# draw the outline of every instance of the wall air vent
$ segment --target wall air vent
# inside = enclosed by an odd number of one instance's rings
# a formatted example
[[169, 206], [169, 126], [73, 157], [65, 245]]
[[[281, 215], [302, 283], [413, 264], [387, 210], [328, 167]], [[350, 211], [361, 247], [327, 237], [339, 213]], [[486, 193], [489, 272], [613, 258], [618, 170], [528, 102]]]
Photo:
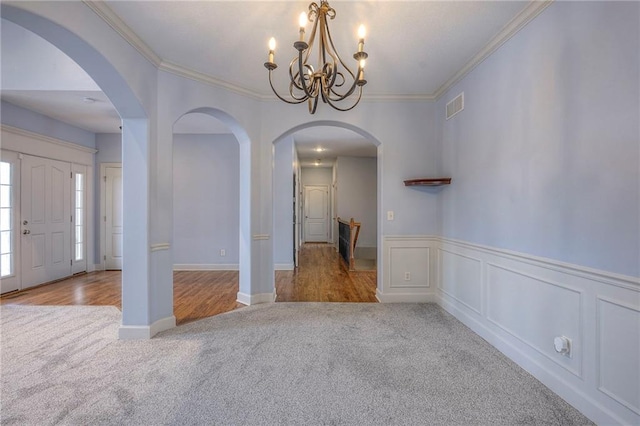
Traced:
[[464, 109], [464, 92], [462, 92], [452, 100], [446, 104], [446, 118], [447, 120], [451, 118], [458, 113]]

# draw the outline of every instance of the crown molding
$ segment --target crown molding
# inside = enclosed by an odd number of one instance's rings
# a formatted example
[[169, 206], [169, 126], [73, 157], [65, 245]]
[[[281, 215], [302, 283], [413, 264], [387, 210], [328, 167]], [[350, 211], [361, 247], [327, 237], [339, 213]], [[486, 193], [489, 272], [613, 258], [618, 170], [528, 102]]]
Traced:
[[476, 67], [507, 41], [523, 28], [549, 6], [555, 1], [553, 0], [532, 0], [525, 9], [524, 9], [515, 17], [501, 29], [499, 33], [486, 45], [461, 69], [441, 86], [436, 91], [432, 96], [436, 101], [450, 89], [450, 88], [461, 80]]
[[203, 83], [227, 89], [236, 93], [254, 98], [258, 100], [264, 100], [264, 96], [243, 87], [225, 81], [204, 73], [196, 71], [178, 64], [173, 63], [169, 61], [162, 60], [158, 66], [159, 70], [165, 71], [173, 74], [179, 76], [194, 80]]
[[157, 67], [161, 64], [162, 58], [158, 55], [109, 7], [103, 1], [85, 0], [81, 1], [87, 6], [120, 35], [146, 59]]
[[0, 124], [1, 131], [37, 140], [62, 147], [90, 154], [95, 154], [99, 151], [97, 149], [88, 147], [71, 142], [66, 141], [24, 129], [4, 124]]
[[[101, 0], [81, 0], [133, 47], [160, 70], [203, 83], [228, 90], [261, 101], [269, 101], [278, 99], [273, 95], [265, 95], [209, 75], [166, 60], [157, 55], [120, 17]], [[453, 76], [443, 84], [432, 94], [402, 94], [388, 95], [378, 94], [364, 95], [361, 101], [368, 102], [429, 101], [437, 101], [454, 85], [460, 81], [476, 67], [555, 1], [553, 0], [531, 0], [529, 4], [515, 17], [501, 29], [499, 33]]]

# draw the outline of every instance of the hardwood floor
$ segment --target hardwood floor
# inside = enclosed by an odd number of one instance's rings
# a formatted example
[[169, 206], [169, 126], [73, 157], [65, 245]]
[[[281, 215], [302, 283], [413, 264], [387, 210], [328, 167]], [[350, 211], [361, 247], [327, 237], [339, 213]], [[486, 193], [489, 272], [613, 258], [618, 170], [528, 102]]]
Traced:
[[[339, 256], [331, 246], [318, 244], [307, 244], [300, 250], [300, 267], [295, 271], [276, 271], [277, 302], [375, 302], [376, 271], [348, 272], [341, 263]], [[236, 302], [239, 274], [235, 271], [174, 271], [174, 313], [178, 325], [234, 310], [245, 306]], [[60, 281], [0, 296], [0, 305], [76, 305], [115, 306], [121, 310], [121, 271], [103, 271], [82, 274]]]
[[377, 271], [362, 271], [350, 272], [343, 266], [342, 261], [332, 245], [324, 244], [305, 244], [300, 251], [299, 268], [294, 271], [276, 271], [276, 290], [278, 302], [378, 302], [375, 296]]

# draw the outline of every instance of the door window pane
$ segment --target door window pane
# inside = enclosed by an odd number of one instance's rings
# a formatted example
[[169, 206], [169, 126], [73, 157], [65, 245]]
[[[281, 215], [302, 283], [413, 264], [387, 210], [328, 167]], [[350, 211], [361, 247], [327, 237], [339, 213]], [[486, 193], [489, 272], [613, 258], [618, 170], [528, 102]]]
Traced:
[[14, 234], [13, 223], [13, 202], [12, 198], [13, 194], [12, 187], [12, 164], [7, 162], [0, 162], [0, 277], [5, 277], [13, 274], [14, 269], [13, 260], [14, 260], [13, 251], [14, 244], [13, 243]]
[[11, 164], [6, 162], [1, 162], [0, 165], [0, 184], [5, 185], [11, 185]]
[[0, 207], [11, 207], [11, 186], [9, 185], [0, 185]]
[[75, 253], [75, 261], [79, 261], [84, 259], [84, 234], [85, 230], [84, 221], [84, 216], [85, 212], [84, 205], [84, 199], [85, 195], [84, 186], [84, 173], [75, 173], [75, 218], [75, 231], [74, 235]]

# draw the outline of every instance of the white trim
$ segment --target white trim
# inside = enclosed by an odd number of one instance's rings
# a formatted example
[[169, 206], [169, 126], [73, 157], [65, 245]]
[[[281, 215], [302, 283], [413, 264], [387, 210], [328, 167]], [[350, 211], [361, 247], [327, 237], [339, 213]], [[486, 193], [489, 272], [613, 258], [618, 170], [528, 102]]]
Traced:
[[150, 245], [150, 251], [153, 252], [158, 251], [169, 250], [170, 248], [170, 243], [156, 243]]
[[516, 34], [550, 5], [552, 4], [554, 0], [537, 0], [529, 2], [528, 6], [502, 28], [502, 30], [492, 39], [468, 62], [455, 74], [450, 78], [431, 95], [436, 101], [449, 90], [449, 89], [461, 80], [501, 46]]
[[[70, 149], [72, 149], [86, 153], [93, 154], [97, 153], [97, 149], [88, 147], [70, 142], [44, 135], [27, 130], [4, 124], [1, 124], [1, 130], [9, 133], [30, 138], [60, 146]], [[28, 152], [25, 152], [21, 149], [14, 149], [7, 146], [3, 140], [3, 149], [7, 149], [33, 155]], [[83, 163], [83, 165], [93, 165], [91, 164], [87, 164]]]
[[[250, 97], [257, 100], [261, 100], [265, 99], [265, 95], [259, 94], [251, 90], [225, 81], [214, 77], [208, 74], [202, 73], [169, 61], [163, 59], [158, 66], [159, 70], [164, 71], [179, 76], [216, 87], [223, 88], [238, 94]], [[269, 95], [270, 99], [273, 95]]]
[[115, 12], [103, 2], [82, 0], [84, 4], [88, 7], [113, 29], [128, 43], [133, 47], [147, 60], [157, 67], [161, 64], [162, 58], [155, 53]]
[[173, 271], [239, 271], [239, 264], [173, 264]]
[[247, 305], [253, 305], [263, 303], [270, 303], [275, 302], [277, 296], [275, 291], [272, 293], [252, 294], [252, 295], [240, 292], [237, 293], [237, 302]]
[[295, 269], [294, 264], [292, 263], [286, 263], [282, 264], [275, 264], [274, 267], [275, 270], [290, 271]]
[[445, 310], [525, 370], [588, 417], [592, 420], [597, 419], [596, 424], [626, 424], [617, 415], [597, 402], [581, 390], [562, 379], [523, 351], [514, 346], [496, 334], [491, 329], [462, 310], [446, 299], [438, 298], [437, 303]]
[[[93, 11], [146, 59], [159, 69], [172, 74], [224, 89], [262, 101], [278, 101], [274, 94], [262, 94], [237, 85], [168, 61], [157, 54], [110, 8], [102, 2], [83, 0], [83, 3]], [[536, 0], [530, 2], [528, 6], [503, 27], [501, 31], [455, 74], [450, 78], [433, 93], [429, 94], [371, 94], [363, 96], [363, 102], [400, 101], [436, 101], [452, 87], [537, 16], [551, 4], [554, 0]]]
[[[625, 403], [631, 393], [620, 395], [604, 392], [597, 383], [601, 369], [599, 357], [600, 345], [598, 333], [598, 301], [607, 299], [625, 301], [626, 307], [640, 312], [640, 279], [518, 252], [438, 237], [438, 249], [481, 261], [480, 273], [451, 277], [463, 292], [480, 289], [481, 311], [474, 310], [464, 303], [464, 297], [443, 292], [444, 266], [440, 257], [435, 258], [434, 268], [438, 270], [436, 299], [438, 304], [576, 408], [598, 424], [637, 424], [640, 420], [639, 412]], [[556, 324], [533, 321], [524, 327], [518, 323], [523, 314], [518, 311], [518, 304], [526, 308], [525, 318], [562, 313], [560, 326], [569, 332], [573, 342], [571, 357], [562, 357], [553, 352], [551, 341], [554, 335], [563, 334]], [[494, 270], [508, 272], [524, 279], [526, 293], [539, 302], [522, 302], [520, 294], [512, 291], [502, 292], [495, 284]], [[573, 294], [570, 302], [555, 297], [539, 286], [563, 290], [563, 294]], [[619, 353], [626, 365], [635, 365], [637, 353]], [[515, 278], [507, 278], [502, 289], [513, 288]], [[626, 373], [616, 370], [614, 376]], [[620, 368], [610, 364], [609, 368]], [[457, 267], [449, 264], [446, 268]], [[500, 310], [500, 305], [508, 307]]]
[[451, 244], [505, 257], [518, 261], [528, 263], [534, 266], [538, 266], [555, 271], [571, 274], [583, 278], [636, 291], [640, 290], [640, 277], [634, 277], [596, 269], [537, 256], [505, 249], [492, 247], [458, 240], [441, 237], [434, 238], [444, 243]]
[[106, 168], [122, 168], [122, 163], [104, 162], [100, 164], [100, 174], [98, 178], [100, 183], [100, 191], [99, 195], [100, 213], [99, 220], [101, 224], [100, 227], [100, 251], [99, 256], [100, 264], [96, 266], [96, 270], [102, 271], [106, 270], [106, 263], [105, 259], [106, 251], [106, 223], [104, 219], [106, 215], [106, 183], [104, 178], [106, 175]]
[[432, 303], [437, 302], [437, 296], [433, 293], [402, 293], [384, 294], [378, 289], [376, 289], [376, 299], [381, 303]]
[[170, 316], [156, 321], [149, 326], [129, 326], [121, 325], [118, 331], [118, 340], [148, 340], [160, 332], [175, 328], [176, 324], [176, 320], [175, 316]]

